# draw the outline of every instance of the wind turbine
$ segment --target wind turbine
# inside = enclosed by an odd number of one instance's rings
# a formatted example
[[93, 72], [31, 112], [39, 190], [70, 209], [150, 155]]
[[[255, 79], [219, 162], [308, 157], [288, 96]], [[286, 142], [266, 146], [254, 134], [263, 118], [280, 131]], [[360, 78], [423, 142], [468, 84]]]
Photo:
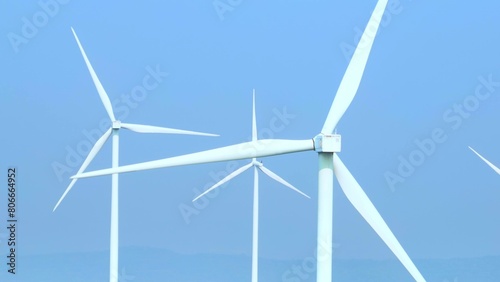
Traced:
[[332, 282], [332, 248], [333, 194], [333, 176], [336, 175], [339, 183], [347, 198], [396, 256], [416, 281], [421, 282], [425, 280], [365, 193], [361, 187], [337, 155], [341, 148], [341, 137], [333, 132], [341, 118], [351, 103], [357, 91], [371, 50], [376, 33], [387, 5], [388, 0], [379, 0], [360, 40], [353, 55], [342, 80], [320, 133], [311, 139], [303, 140], [291, 140], [273, 139], [252, 141], [191, 154], [136, 164], [75, 175], [73, 178], [82, 178], [115, 173], [121, 173], [167, 167], [263, 157], [314, 150], [318, 153], [319, 161], [318, 184], [317, 268], [317, 282]]
[[469, 149], [470, 149], [478, 156], [489, 166], [496, 172], [498, 173], [496, 174], [500, 174], [500, 169], [498, 168], [490, 162], [477, 152], [471, 147], [469, 145]]
[[[252, 282], [258, 282], [258, 238], [259, 216], [259, 197], [258, 174], [258, 169], [273, 179], [289, 188], [306, 197], [310, 198], [309, 196], [299, 190], [279, 176], [270, 170], [264, 167], [262, 163], [257, 161], [256, 158], [252, 158], [252, 161], [248, 164], [236, 170], [195, 198], [193, 202], [197, 200], [218, 187], [229, 181], [253, 166], [254, 168], [254, 183], [253, 206], [253, 223], [252, 246]], [[252, 142], [257, 141], [257, 133], [255, 109], [255, 89], [253, 92], [252, 126]]]
[[[110, 128], [98, 139], [79, 169], [77, 173], [82, 173], [88, 166], [103, 146], [106, 141], [112, 136], [112, 167], [118, 167], [119, 155], [119, 131], [121, 128], [128, 129], [135, 132], [142, 133], [155, 133], [178, 134], [200, 135], [207, 136], [218, 136], [213, 134], [152, 126], [147, 125], [123, 123], [116, 119], [112, 107], [110, 100], [87, 57], [85, 52], [73, 28], [71, 28], [84, 60], [99, 94], [101, 100], [112, 123], [112, 127]], [[112, 174], [111, 214], [110, 241], [110, 281], [114, 282], [118, 281], [118, 192], [118, 174]], [[53, 209], [54, 212], [74, 185], [77, 179], [73, 179]]]

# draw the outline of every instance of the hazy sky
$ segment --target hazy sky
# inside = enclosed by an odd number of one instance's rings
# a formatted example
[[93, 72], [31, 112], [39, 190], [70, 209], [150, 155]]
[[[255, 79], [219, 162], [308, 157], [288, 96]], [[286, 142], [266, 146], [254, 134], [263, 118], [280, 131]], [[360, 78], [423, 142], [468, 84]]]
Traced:
[[[55, 214], [51, 211], [98, 135], [108, 118], [71, 32], [73, 26], [112, 102], [118, 118], [126, 122], [218, 133], [220, 137], [152, 135], [121, 131], [120, 164], [130, 164], [248, 141], [251, 135], [252, 88], [256, 88], [257, 122], [260, 138], [308, 139], [319, 133], [353, 49], [377, 1], [252, 2], [248, 1], [174, 1], [122, 2], [118, 5], [94, 1], [39, 1], [3, 3], [0, 10], [2, 73], [0, 81], [2, 133], [0, 152], [0, 164], [4, 178], [8, 166], [18, 167], [19, 240], [23, 255], [109, 249], [110, 177], [79, 180]], [[500, 61], [499, 4], [494, 1], [469, 2], [395, 0], [389, 4], [356, 98], [337, 127], [343, 141], [341, 157], [412, 258], [456, 258], [500, 255], [500, 204], [500, 178], [466, 147], [470, 145], [500, 167], [498, 145], [500, 141]], [[216, 195], [195, 205], [190, 201], [216, 179], [249, 162], [245, 160], [131, 173], [120, 176], [120, 246], [150, 246], [184, 253], [251, 254], [252, 172], [247, 172], [223, 187]], [[317, 183], [317, 155], [314, 151], [261, 159], [267, 167], [312, 197], [309, 201], [261, 174], [260, 256], [268, 258], [302, 258], [313, 255], [316, 243]], [[334, 190], [334, 258], [394, 259], [393, 254], [350, 204], [335, 181]], [[111, 167], [110, 141], [87, 170]], [[0, 210], [6, 210], [5, 190], [2, 193]], [[7, 252], [2, 242], [1, 253]]]

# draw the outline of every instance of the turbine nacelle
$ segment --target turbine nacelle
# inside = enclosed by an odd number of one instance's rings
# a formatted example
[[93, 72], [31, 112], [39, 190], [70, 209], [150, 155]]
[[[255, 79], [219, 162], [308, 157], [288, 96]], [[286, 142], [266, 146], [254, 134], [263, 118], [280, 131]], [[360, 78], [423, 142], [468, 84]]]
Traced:
[[341, 135], [337, 134], [325, 134], [321, 133], [314, 137], [313, 140], [314, 145], [314, 149], [316, 152], [335, 153], [339, 153], [341, 150]]
[[116, 120], [112, 122], [112, 128], [115, 130], [119, 129], [123, 126], [121, 126], [121, 121], [117, 120]]

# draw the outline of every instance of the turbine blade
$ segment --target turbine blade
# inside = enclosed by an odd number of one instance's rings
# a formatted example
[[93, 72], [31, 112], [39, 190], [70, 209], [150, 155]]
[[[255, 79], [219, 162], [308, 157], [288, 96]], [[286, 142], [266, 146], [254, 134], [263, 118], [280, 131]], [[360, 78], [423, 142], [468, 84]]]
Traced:
[[323, 127], [320, 133], [327, 134], [332, 134], [337, 125], [337, 124], [351, 103], [357, 91], [370, 53], [376, 34], [387, 4], [388, 0], [379, 0], [374, 10], [349, 64], [337, 91], [337, 92]]
[[63, 194], [58, 201], [53, 209], [53, 212], [55, 212], [55, 211], [66, 196], [73, 186], [78, 179], [72, 179], [69, 185], [66, 189]]
[[[81, 166], [77, 173], [78, 174], [84, 171], [100, 150], [111, 134], [112, 129], [110, 128], [97, 140], [93, 147], [84, 161]], [[55, 206], [53, 210], [53, 212], [54, 212], [71, 189], [75, 183], [77, 179], [72, 179], [71, 183], [69, 185]]]
[[470, 149], [477, 155], [489, 166], [496, 172], [499, 174], [500, 174], [500, 169], [498, 168], [482, 156], [471, 147], [469, 145], [469, 149]]
[[253, 164], [251, 163], [248, 164], [236, 170], [227, 176], [217, 183], [212, 186], [194, 199], [192, 200], [193, 202], [200, 198], [211, 191], [229, 181], [238, 175], [250, 168]]
[[310, 198], [309, 196], [298, 189], [292, 185], [276, 174], [270, 170], [263, 166], [258, 166], [259, 169], [264, 173], [273, 179], [289, 188], [302, 195], [305, 197]]
[[168, 167], [207, 163], [216, 162], [263, 157], [298, 152], [310, 150], [314, 150], [314, 145], [312, 140], [291, 140], [269, 139], [265, 139], [252, 142], [247, 142], [210, 150], [190, 154], [130, 165], [114, 168], [95, 171], [74, 175], [72, 178], [82, 178], [119, 173], [145, 170]]
[[220, 136], [215, 134], [206, 133], [191, 131], [176, 129], [153, 126], [137, 124], [121, 123], [121, 127], [124, 128], [140, 133], [155, 133], [176, 134], [196, 135], [207, 136]]
[[387, 225], [373, 204], [355, 179], [336, 154], [334, 154], [334, 171], [342, 189], [349, 200], [358, 211], [387, 245], [410, 273], [416, 281], [420, 282], [425, 280], [405, 251]]
[[256, 141], [257, 139], [257, 131], [256, 122], [255, 105], [255, 88], [253, 91], [253, 102], [252, 119], [252, 141]]
[[114, 121], [116, 120], [113, 112], [112, 105], [108, 96], [97, 76], [89, 60], [88, 59], [86, 54], [73, 28], [71, 28], [78, 45], [86, 64], [91, 76], [94, 83], [96, 87], [102, 102], [111, 120]]

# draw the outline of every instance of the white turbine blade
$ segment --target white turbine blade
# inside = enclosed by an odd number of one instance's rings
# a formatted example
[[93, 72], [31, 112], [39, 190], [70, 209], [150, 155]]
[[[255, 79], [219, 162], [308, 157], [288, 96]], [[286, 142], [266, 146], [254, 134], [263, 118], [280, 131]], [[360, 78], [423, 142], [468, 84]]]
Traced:
[[342, 162], [338, 156], [334, 153], [334, 172], [342, 189], [349, 200], [358, 211], [387, 245], [410, 273], [416, 281], [420, 282], [425, 280], [405, 251], [368, 197], [349, 171]]
[[200, 198], [211, 191], [229, 181], [238, 175], [250, 168], [253, 164], [251, 163], [248, 164], [236, 170], [227, 176], [217, 183], [212, 186], [204, 192], [191, 201], [193, 201], [193, 202]]
[[387, 4], [388, 0], [379, 0], [376, 6], [361, 38], [340, 84], [321, 132], [325, 134], [332, 134], [337, 125], [337, 124], [351, 103], [358, 89], [376, 34]]
[[63, 194], [60, 198], [57, 203], [53, 209], [53, 213], [56, 210], [67, 194], [72, 188], [75, 183], [78, 179], [72, 179], [69, 185]]
[[82, 178], [119, 173], [145, 170], [168, 167], [207, 163], [216, 162], [263, 157], [305, 151], [314, 150], [314, 145], [312, 140], [293, 140], [265, 139], [252, 142], [247, 142], [210, 150], [169, 158], [129, 165], [120, 167], [95, 171], [74, 175], [72, 178]]
[[257, 131], [256, 122], [255, 105], [255, 88], [253, 91], [253, 102], [252, 119], [252, 141], [256, 141], [257, 139]]
[[500, 169], [498, 168], [482, 156], [471, 147], [469, 145], [469, 149], [470, 149], [477, 155], [489, 166], [496, 172], [499, 174], [500, 174]]
[[112, 105], [108, 96], [97, 76], [90, 62], [87, 57], [85, 52], [73, 28], [71, 28], [73, 33], [81, 52], [84, 59], [93, 81], [96, 87], [102, 102], [111, 120], [114, 121], [116, 120], [113, 112]]
[[206, 133], [191, 131], [176, 129], [154, 126], [137, 124], [121, 123], [121, 127], [124, 128], [140, 133], [155, 133], [176, 134], [196, 135], [207, 136], [220, 136], [215, 134]]
[[[112, 129], [111, 128], [107, 131], [98, 139], [89, 153], [87, 157], [82, 164], [82, 165], [78, 171], [78, 174], [84, 171], [100, 150], [111, 134]], [[55, 206], [53, 210], [54, 212], [71, 189], [75, 183], [77, 179], [72, 179], [71, 183], [69, 185]]]
[[298, 189], [292, 185], [276, 174], [270, 170], [263, 166], [258, 166], [259, 169], [264, 173], [273, 179], [282, 184], [293, 190], [302, 195], [305, 197], [310, 198], [309, 196]]

